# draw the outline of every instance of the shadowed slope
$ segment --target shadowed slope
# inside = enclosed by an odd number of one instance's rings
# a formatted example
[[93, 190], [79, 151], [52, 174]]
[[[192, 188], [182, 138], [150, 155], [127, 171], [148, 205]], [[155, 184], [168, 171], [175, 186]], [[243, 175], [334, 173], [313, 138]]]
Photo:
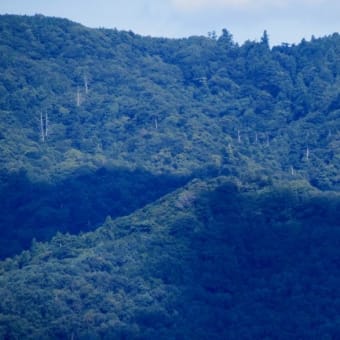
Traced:
[[40, 240], [48, 240], [58, 232], [65, 232], [76, 233], [92, 230], [102, 223], [106, 216], [116, 217], [126, 215], [183, 185], [187, 178], [169, 175], [154, 175], [142, 170], [133, 170], [121, 168], [101, 168], [95, 171], [79, 169], [67, 178], [54, 183], [44, 183], [31, 181], [24, 172], [1, 175], [4, 183], [0, 190], [0, 201], [2, 202], [0, 210], [0, 258], [13, 255], [29, 247], [33, 238]]
[[163, 338], [206, 339], [262, 339], [266, 337], [280, 339], [295, 337], [310, 338], [328, 335], [331, 339], [338, 331], [336, 320], [340, 299], [338, 288], [340, 281], [338, 247], [340, 234], [339, 223], [339, 196], [325, 195], [300, 183], [271, 187], [258, 187], [223, 178], [207, 181], [197, 181], [128, 216], [115, 220], [107, 219], [104, 226], [94, 232], [78, 236], [58, 235], [48, 244], [35, 243], [31, 251], [2, 263], [0, 334], [14, 337], [32, 332], [32, 338], [55, 337], [102, 338], [137, 339]]

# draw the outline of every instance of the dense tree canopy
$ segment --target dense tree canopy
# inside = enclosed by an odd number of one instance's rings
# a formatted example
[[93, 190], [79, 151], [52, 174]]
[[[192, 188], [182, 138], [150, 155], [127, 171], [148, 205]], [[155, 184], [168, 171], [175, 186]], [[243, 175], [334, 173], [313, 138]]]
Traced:
[[226, 28], [221, 34], [177, 39], [142, 37], [131, 32], [88, 28], [65, 19], [6, 15], [0, 17], [0, 258], [12, 257], [0, 262], [0, 338], [65, 339], [293, 339], [336, 339], [339, 334], [339, 266], [340, 112], [340, 37], [338, 33], [293, 45], [270, 46], [268, 32], [264, 32], [260, 40], [237, 45]]
[[0, 337], [5, 338], [21, 338], [140, 339], [162, 338], [167, 339], [291, 339], [336, 338], [339, 333], [338, 312], [340, 306], [339, 283], [340, 195], [333, 193], [321, 193], [304, 182], [299, 181], [278, 185], [257, 181], [244, 184], [234, 178], [218, 177], [212, 180], [197, 180], [133, 214], [116, 220], [107, 218], [103, 226], [94, 232], [75, 236], [58, 234], [47, 244], [34, 242], [31, 249], [12, 259], [8, 259], [0, 264]]

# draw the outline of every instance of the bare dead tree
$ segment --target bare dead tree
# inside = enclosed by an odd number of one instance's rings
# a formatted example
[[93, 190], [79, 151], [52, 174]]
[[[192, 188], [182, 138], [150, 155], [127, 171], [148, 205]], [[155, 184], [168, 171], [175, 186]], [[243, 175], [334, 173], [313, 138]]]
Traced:
[[45, 115], [45, 137], [47, 138], [49, 130], [49, 123], [48, 114], [46, 110]]
[[85, 94], [87, 95], [89, 90], [88, 87], [88, 79], [86, 75], [84, 75], [84, 84]]
[[40, 112], [39, 123], [40, 134], [42, 142], [46, 142], [45, 141], [48, 135], [49, 128], [49, 124], [48, 115], [46, 111], [44, 117], [42, 112]]
[[310, 151], [308, 145], [307, 146], [306, 152], [306, 156], [307, 162], [309, 159], [310, 155]]
[[80, 107], [81, 103], [81, 94], [79, 88], [80, 87], [77, 87], [76, 100], [76, 106], [79, 107]]
[[43, 115], [41, 111], [40, 114], [40, 130], [41, 138], [42, 142], [45, 142], [45, 137], [44, 124]]

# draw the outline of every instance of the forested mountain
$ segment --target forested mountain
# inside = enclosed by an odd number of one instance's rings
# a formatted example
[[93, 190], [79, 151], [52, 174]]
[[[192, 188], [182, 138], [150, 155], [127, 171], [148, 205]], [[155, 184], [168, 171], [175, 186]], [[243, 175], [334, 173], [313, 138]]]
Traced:
[[[340, 39], [339, 33], [294, 45], [270, 46], [267, 32], [258, 40], [236, 45], [226, 28], [219, 36], [174, 39], [143, 37], [131, 32], [103, 29], [90, 29], [68, 20], [37, 15], [32, 17], [0, 15], [0, 258], [14, 257], [1, 263], [0, 336], [11, 339], [30, 337], [37, 339], [53, 338], [90, 339], [104, 338], [263, 339], [321, 338], [334, 339], [339, 329], [337, 311], [340, 298], [337, 289], [340, 279], [337, 269], [340, 262], [336, 250], [339, 245], [340, 133]], [[31, 250], [12, 257], [32, 245]]]
[[340, 195], [333, 193], [322, 193], [304, 183], [294, 181], [287, 186], [270, 186], [256, 182], [243, 184], [236, 179], [221, 176], [210, 180], [196, 180], [129, 216], [116, 219], [107, 218], [103, 226], [95, 231], [77, 236], [59, 234], [46, 244], [34, 242], [31, 249], [12, 259], [8, 259], [0, 264], [0, 338], [7, 339], [233, 339], [337, 339], [339, 335], [340, 281], [339, 267], [340, 213]]

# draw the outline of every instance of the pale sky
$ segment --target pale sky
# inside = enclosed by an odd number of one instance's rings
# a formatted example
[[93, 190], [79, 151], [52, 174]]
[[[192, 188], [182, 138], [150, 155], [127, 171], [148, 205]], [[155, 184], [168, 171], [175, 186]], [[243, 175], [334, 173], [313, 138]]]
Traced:
[[136, 33], [143, 35], [170, 37], [187, 37], [191, 35], [205, 35], [212, 30], [219, 34], [224, 27], [233, 34], [235, 42], [242, 43], [246, 40], [259, 40], [264, 30], [267, 30], [272, 45], [277, 45], [283, 42], [292, 43], [299, 43], [303, 37], [308, 40], [313, 36], [319, 37], [340, 31], [340, 0], [334, 0], [90, 0], [0, 0], [0, 14], [23, 14], [32, 15], [37, 13], [45, 15], [67, 18], [89, 27], [95, 27], [116, 28], [120, 30], [131, 30]]

